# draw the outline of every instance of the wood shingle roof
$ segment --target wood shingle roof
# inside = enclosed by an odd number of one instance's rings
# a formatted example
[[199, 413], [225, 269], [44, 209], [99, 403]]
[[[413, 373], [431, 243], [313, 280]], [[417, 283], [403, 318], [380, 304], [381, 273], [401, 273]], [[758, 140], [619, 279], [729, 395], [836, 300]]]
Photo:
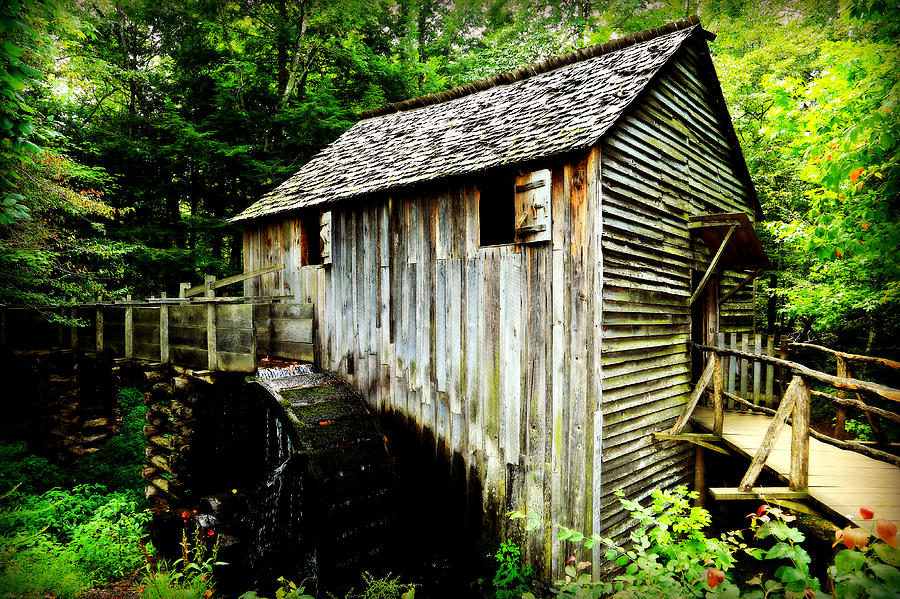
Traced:
[[460, 88], [438, 95], [388, 106], [368, 113], [377, 116], [360, 121], [315, 156], [295, 174], [234, 218], [236, 222], [306, 207], [310, 207], [448, 177], [462, 175], [546, 157], [594, 145], [642, 91], [650, 80], [690, 37], [703, 31], [695, 18], [620, 40], [588, 48], [511, 73]]

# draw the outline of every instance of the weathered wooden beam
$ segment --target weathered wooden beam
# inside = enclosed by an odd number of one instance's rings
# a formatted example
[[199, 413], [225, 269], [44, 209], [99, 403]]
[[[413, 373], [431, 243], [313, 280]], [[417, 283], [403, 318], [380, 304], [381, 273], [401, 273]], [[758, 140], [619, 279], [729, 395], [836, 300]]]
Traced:
[[[220, 280], [212, 279], [211, 288], [214, 289], [234, 283], [243, 281], [250, 278], [279, 270], [284, 269], [285, 265], [283, 263], [266, 267], [245, 273], [224, 278]], [[186, 289], [184, 297], [189, 297], [201, 294], [207, 290], [208, 279], [202, 284]]]
[[706, 490], [705, 458], [704, 447], [698, 446], [695, 449], [695, 466], [694, 489], [698, 494], [695, 505], [701, 507], [706, 506], [706, 499], [707, 489]]
[[837, 377], [820, 372], [795, 362], [754, 353], [726, 348], [697, 344], [692, 342], [691, 346], [702, 351], [714, 352], [741, 357], [750, 360], [754, 360], [783, 367], [802, 375], [806, 378], [827, 384], [836, 388], [854, 391], [865, 391], [893, 401], [900, 401], [900, 390], [858, 379]]
[[714, 420], [713, 433], [722, 436], [724, 425], [723, 379], [722, 364], [722, 357], [718, 354], [713, 354], [711, 357], [714, 363], [713, 382], [713, 394]]
[[[207, 317], [206, 327], [207, 337], [207, 352], [208, 370], [214, 371], [218, 368], [217, 349], [217, 331], [216, 304], [211, 303], [206, 305]], [[215, 297], [215, 293], [213, 285], [216, 279], [214, 275], [206, 275], [205, 280], [205, 295], [209, 298]]]
[[129, 304], [125, 306], [124, 317], [124, 357], [131, 360], [134, 356], [134, 337], [133, 314], [133, 307], [130, 303], [132, 300], [132, 295], [127, 293], [126, 300]]
[[657, 441], [669, 440], [690, 442], [699, 447], [706, 448], [721, 454], [730, 456], [734, 454], [727, 449], [714, 444], [714, 442], [721, 441], [721, 437], [714, 434], [707, 434], [687, 433], [673, 434], [661, 432], [654, 432], [652, 435], [653, 439]]
[[[169, 353], [169, 306], [163, 303], [160, 307], [160, 335], [159, 339], [160, 343], [160, 362], [164, 364], [168, 363], [170, 358]], [[162, 291], [161, 296], [165, 300], [166, 293]]]
[[782, 399], [780, 405], [765, 435], [761, 444], [751, 462], [750, 466], [739, 484], [738, 489], [744, 491], [748, 491], [752, 488], [764, 466], [772, 449], [792, 410], [798, 394], [798, 388], [802, 383], [802, 379], [795, 375]]
[[810, 418], [810, 398], [809, 389], [801, 377], [795, 377], [799, 382], [794, 403], [792, 428], [790, 470], [789, 485], [793, 490], [798, 491], [806, 489], [808, 485], [809, 456]]
[[[833, 437], [839, 440], [843, 440], [846, 433], [846, 409], [839, 400], [836, 415]], [[843, 356], [837, 356], [836, 376], [846, 378], [848, 374], [846, 360]], [[846, 399], [846, 391], [842, 389], [838, 389], [836, 399]]]
[[95, 329], [96, 351], [98, 354], [103, 351], [104, 347], [103, 314], [102, 306], [97, 305], [95, 319]]
[[717, 251], [693, 294], [690, 298], [687, 303], [690, 307], [700, 295], [710, 277], [715, 270], [731, 237], [736, 229], [738, 225], [735, 224], [730, 227]]
[[709, 359], [705, 368], [688, 402], [685, 407], [685, 411], [678, 419], [669, 432], [675, 434], [681, 433], [684, 427], [687, 423], [705, 389], [712, 378], [715, 365], [714, 360]]
[[[848, 406], [857, 408], [862, 411], [871, 413], [895, 422], [900, 423], [900, 414], [899, 414], [870, 405], [860, 399], [843, 398], [820, 391], [812, 390], [810, 392], [812, 396], [824, 398], [839, 404], [839, 406]], [[841, 439], [835, 435], [835, 439]]]
[[729, 299], [749, 283], [759, 276], [763, 272], [763, 268], [758, 268], [743, 279], [739, 283], [720, 298], [718, 303], [721, 305], [725, 303]]
[[849, 353], [831, 349], [823, 346], [807, 343], [791, 343], [787, 344], [787, 349], [811, 349], [846, 359], [851, 361], [881, 364], [896, 369], [900, 369], [900, 362], [888, 359]]
[[729, 500], [742, 500], [757, 499], [761, 500], [778, 499], [804, 499], [809, 497], [808, 492], [793, 490], [787, 487], [753, 487], [744, 491], [739, 488], [723, 487], [713, 487], [708, 490], [714, 499], [722, 501]]

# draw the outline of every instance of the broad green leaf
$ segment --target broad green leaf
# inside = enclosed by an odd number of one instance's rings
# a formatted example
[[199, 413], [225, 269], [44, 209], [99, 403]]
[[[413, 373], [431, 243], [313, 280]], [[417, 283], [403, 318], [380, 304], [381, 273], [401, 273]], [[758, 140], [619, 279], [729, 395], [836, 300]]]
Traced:
[[838, 552], [835, 557], [834, 564], [838, 575], [846, 574], [852, 571], [857, 571], [861, 569], [865, 563], [865, 555], [857, 551], [845, 549]]

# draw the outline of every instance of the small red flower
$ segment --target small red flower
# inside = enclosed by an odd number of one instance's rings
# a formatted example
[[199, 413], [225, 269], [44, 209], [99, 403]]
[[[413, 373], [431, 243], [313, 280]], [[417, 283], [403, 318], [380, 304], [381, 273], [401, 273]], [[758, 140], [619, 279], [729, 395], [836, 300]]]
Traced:
[[577, 556], [573, 555], [566, 561], [566, 564], [571, 564], [576, 562], [576, 557]]
[[874, 512], [871, 508], [867, 507], [860, 507], [860, 513], [861, 517], [865, 520], [870, 520], [874, 517]]
[[199, 512], [195, 509], [193, 510], [192, 511], [193, 514], [197, 514]]
[[878, 519], [876, 522], [876, 529], [879, 536], [889, 545], [894, 548], [898, 548], [897, 530], [898, 529], [895, 523], [885, 519]]
[[213, 536], [215, 535], [215, 531], [213, 529], [209, 529], [207, 533], [208, 536]]
[[849, 177], [854, 184], [856, 184], [860, 176], [865, 170], [863, 167], [858, 167], [860, 168], [855, 169], [850, 173]]
[[189, 518], [191, 516], [190, 512], [189, 512], [185, 510], [185, 511], [182, 512], [181, 517], [185, 519]]
[[756, 517], [760, 517], [767, 511], [769, 506], [765, 504], [762, 504], [758, 509], [756, 513]]
[[707, 571], [707, 582], [710, 588], [714, 588], [724, 581], [725, 576], [724, 572], [715, 568], [709, 568]]

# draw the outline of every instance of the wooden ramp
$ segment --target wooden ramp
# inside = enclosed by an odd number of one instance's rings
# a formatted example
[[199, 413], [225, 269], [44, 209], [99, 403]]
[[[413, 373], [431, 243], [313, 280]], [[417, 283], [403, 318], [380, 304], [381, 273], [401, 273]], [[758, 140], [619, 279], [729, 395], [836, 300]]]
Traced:
[[[809, 440], [809, 496], [819, 509], [839, 520], [848, 520], [868, 530], [872, 522], [865, 523], [860, 517], [859, 508], [865, 506], [873, 508], [877, 518], [884, 518], [896, 522], [900, 521], [900, 468], [846, 449], [842, 449], [813, 438]], [[751, 460], [759, 447], [772, 420], [771, 416], [725, 411], [723, 439], [726, 444]], [[786, 425], [766, 462], [766, 468], [787, 482], [790, 471], [791, 437], [790, 425]], [[708, 430], [713, 430], [714, 409], [697, 406], [690, 420]]]

